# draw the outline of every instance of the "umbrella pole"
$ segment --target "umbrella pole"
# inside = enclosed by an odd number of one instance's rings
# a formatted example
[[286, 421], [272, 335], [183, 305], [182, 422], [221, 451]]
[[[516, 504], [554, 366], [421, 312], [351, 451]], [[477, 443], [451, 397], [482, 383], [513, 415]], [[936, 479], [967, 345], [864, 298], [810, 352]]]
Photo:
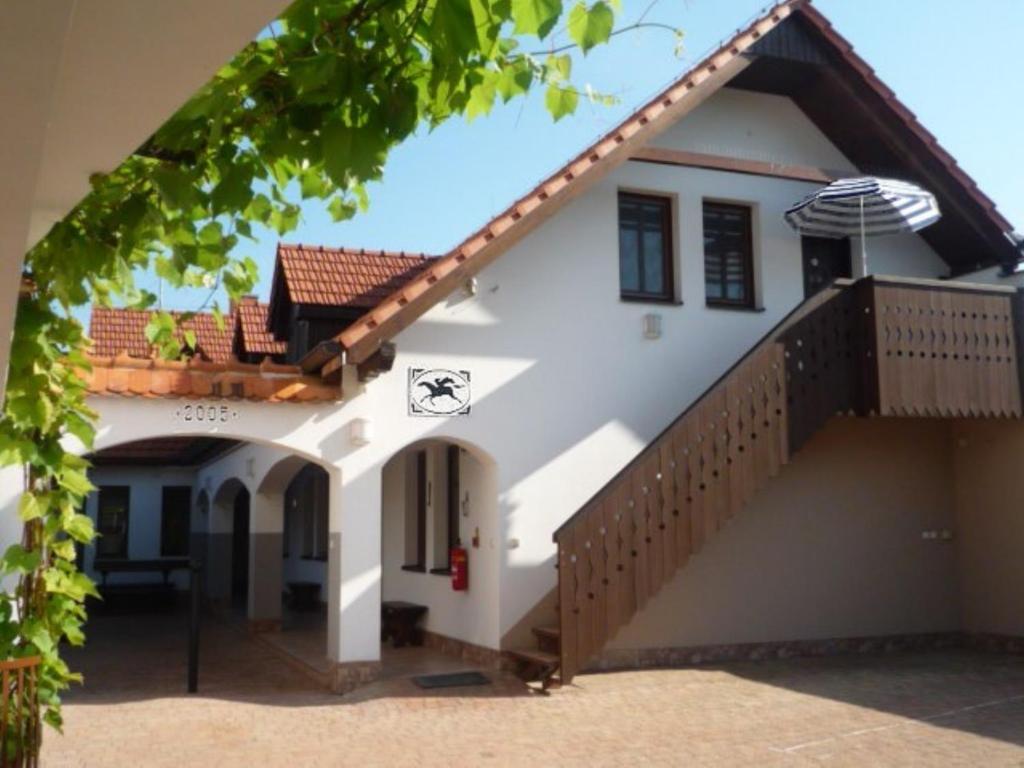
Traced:
[[866, 248], [865, 226], [864, 217], [864, 196], [859, 196], [860, 212], [860, 232], [861, 246], [862, 268], [862, 276], [867, 278], [868, 272], [868, 266]]

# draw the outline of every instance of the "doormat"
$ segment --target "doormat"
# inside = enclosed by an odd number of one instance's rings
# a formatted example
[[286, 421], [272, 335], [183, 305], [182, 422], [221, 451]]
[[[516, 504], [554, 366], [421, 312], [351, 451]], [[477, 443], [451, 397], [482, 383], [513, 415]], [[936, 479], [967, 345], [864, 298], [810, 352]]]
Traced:
[[456, 687], [482, 685], [491, 684], [489, 678], [477, 671], [437, 674], [413, 677], [413, 681], [419, 688], [426, 689]]

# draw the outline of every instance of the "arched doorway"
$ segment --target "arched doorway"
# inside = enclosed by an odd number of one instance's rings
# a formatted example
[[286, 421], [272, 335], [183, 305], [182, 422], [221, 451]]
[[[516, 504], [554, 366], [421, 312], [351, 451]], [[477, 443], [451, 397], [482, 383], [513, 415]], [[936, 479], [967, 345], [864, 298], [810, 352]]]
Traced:
[[[482, 649], [494, 649], [495, 657], [499, 646], [498, 583], [501, 559], [496, 463], [477, 446], [449, 438], [432, 438], [410, 444], [392, 456], [383, 466], [381, 477], [382, 569], [382, 600], [414, 603], [427, 608], [421, 624], [427, 642], [445, 648], [463, 650], [467, 660]], [[457, 547], [464, 550], [468, 563], [468, 590], [453, 590], [451, 551]], [[385, 646], [383, 658], [386, 666], [391, 650]]]
[[232, 516], [233, 520], [231, 552], [231, 597], [233, 606], [244, 606], [247, 600], [249, 584], [249, 546], [250, 524], [250, 495], [247, 489], [242, 487], [235, 496], [232, 505]]

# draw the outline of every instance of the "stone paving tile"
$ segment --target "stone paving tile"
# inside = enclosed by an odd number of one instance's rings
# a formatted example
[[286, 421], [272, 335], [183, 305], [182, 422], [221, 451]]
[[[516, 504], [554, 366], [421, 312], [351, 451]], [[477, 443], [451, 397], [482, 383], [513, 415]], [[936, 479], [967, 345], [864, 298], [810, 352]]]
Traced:
[[423, 692], [406, 679], [390, 678], [343, 697], [331, 696], [284, 666], [261, 644], [221, 627], [204, 635], [203, 692], [195, 698], [181, 694], [183, 645], [169, 632], [148, 643], [143, 634], [93, 632], [94, 645], [75, 659], [88, 675], [86, 688], [68, 697], [65, 736], [48, 735], [43, 754], [43, 766], [289, 766], [373, 766], [429, 768], [433, 766], [858, 766], [1024, 766], [1024, 662], [1023, 658], [956, 651], [833, 659], [794, 659], [675, 670], [651, 670], [579, 676], [574, 685], [545, 696], [531, 694], [517, 680], [497, 675], [492, 686]]

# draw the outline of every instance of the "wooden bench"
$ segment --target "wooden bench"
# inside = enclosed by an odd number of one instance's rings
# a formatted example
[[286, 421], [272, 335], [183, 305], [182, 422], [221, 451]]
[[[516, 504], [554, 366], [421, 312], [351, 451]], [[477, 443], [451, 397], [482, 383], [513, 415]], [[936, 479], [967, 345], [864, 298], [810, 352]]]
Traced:
[[290, 598], [290, 606], [293, 610], [300, 611], [314, 611], [320, 608], [320, 600], [321, 586], [318, 582], [298, 581], [288, 582], [288, 587]]
[[418, 646], [423, 644], [423, 636], [417, 625], [420, 619], [426, 614], [429, 607], [403, 601], [384, 601], [381, 605], [381, 641], [391, 638], [393, 647], [398, 648], [410, 644]]
[[[151, 560], [99, 559], [93, 562], [93, 570], [99, 573], [102, 579], [98, 589], [103, 597], [103, 606], [104, 610], [132, 612], [159, 609], [168, 609], [174, 606], [177, 591], [170, 580], [170, 574], [177, 570], [188, 570], [190, 561], [186, 558], [164, 558]], [[162, 577], [161, 581], [132, 582], [126, 583], [108, 583], [108, 576], [113, 573], [159, 573]]]

